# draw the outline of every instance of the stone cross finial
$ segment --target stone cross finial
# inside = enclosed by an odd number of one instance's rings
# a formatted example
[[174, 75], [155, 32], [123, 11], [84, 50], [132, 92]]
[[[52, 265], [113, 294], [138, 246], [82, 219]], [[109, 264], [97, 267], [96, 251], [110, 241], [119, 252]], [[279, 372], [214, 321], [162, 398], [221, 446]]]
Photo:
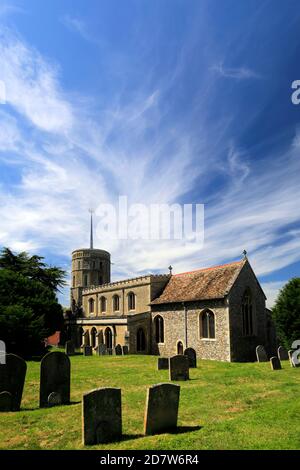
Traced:
[[247, 251], [245, 250], [243, 251], [244, 259], [247, 259]]
[[170, 274], [171, 275], [172, 275], [172, 271], [173, 267], [171, 265], [168, 267]]

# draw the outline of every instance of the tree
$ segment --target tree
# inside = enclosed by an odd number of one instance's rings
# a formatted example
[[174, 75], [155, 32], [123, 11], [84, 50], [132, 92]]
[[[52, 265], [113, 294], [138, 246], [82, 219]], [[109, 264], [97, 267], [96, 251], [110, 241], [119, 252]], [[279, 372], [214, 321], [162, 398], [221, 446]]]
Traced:
[[274, 307], [273, 306], [272, 312], [273, 318], [276, 325], [277, 335], [279, 340], [286, 348], [290, 349], [293, 341], [299, 339], [300, 339], [300, 278], [293, 278], [282, 288], [279, 294]]
[[25, 357], [42, 354], [45, 350], [43, 340], [57, 331], [61, 330], [63, 326], [63, 311], [56, 298], [57, 290], [64, 285], [65, 272], [59, 268], [47, 266], [39, 256], [30, 256], [26, 253], [15, 254], [5, 247], [0, 254], [0, 339], [5, 341], [8, 352], [13, 352]]

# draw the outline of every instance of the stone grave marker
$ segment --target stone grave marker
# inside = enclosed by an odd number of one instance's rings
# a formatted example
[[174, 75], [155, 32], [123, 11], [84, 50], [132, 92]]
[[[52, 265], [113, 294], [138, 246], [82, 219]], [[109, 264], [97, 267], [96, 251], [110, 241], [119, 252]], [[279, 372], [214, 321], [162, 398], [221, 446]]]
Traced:
[[122, 348], [120, 344], [119, 344], [115, 346], [115, 355], [122, 355]]
[[260, 362], [268, 362], [268, 359], [264, 346], [260, 345], [259, 344], [256, 348], [256, 353], [257, 361]]
[[0, 404], [0, 411], [7, 411], [7, 407], [9, 406], [11, 411], [16, 411], [20, 410], [21, 403], [27, 367], [26, 362], [20, 357], [16, 355], [12, 354], [6, 354], [5, 360], [5, 364], [0, 364], [0, 393], [5, 392], [1, 397]]
[[187, 348], [186, 350], [185, 348], [184, 355], [186, 355], [188, 357], [189, 365], [190, 368], [197, 368], [197, 362], [196, 351], [192, 348]]
[[107, 348], [107, 354], [109, 355], [113, 355], [113, 349], [111, 348]]
[[279, 370], [283, 367], [281, 367], [281, 363], [278, 357], [276, 356], [274, 356], [270, 358], [270, 363], [272, 371], [273, 370]]
[[179, 406], [180, 386], [173, 384], [164, 383], [152, 386], [148, 389], [144, 421], [144, 431], [145, 435], [151, 435], [175, 430], [177, 426], [178, 410]]
[[100, 356], [106, 355], [106, 353], [107, 353], [105, 344], [99, 344], [96, 349], [96, 354]]
[[158, 357], [157, 368], [159, 370], [168, 370], [169, 368], [169, 358], [165, 357]]
[[127, 345], [125, 345], [122, 347], [123, 355], [128, 355], [129, 353], [129, 349]]
[[83, 348], [83, 355], [86, 356], [92, 356], [93, 354], [92, 346], [86, 345]]
[[48, 353], [44, 356], [41, 362], [40, 383], [40, 407], [54, 406], [55, 402], [59, 400], [59, 404], [70, 404], [70, 360], [68, 356], [61, 352], [56, 351]]
[[67, 342], [66, 340], [65, 347], [65, 353], [69, 356], [74, 355], [75, 353], [75, 347], [73, 341], [69, 340]]
[[289, 360], [289, 357], [288, 352], [285, 347], [279, 346], [277, 351], [278, 353], [278, 357], [280, 361], [283, 360]]
[[171, 357], [169, 360], [169, 376], [171, 381], [189, 380], [189, 361], [187, 356], [183, 355], [178, 355]]
[[90, 445], [111, 442], [118, 440], [122, 434], [122, 420], [121, 397], [121, 389], [117, 388], [99, 388], [83, 395], [82, 414], [82, 422], [83, 444], [86, 445]]

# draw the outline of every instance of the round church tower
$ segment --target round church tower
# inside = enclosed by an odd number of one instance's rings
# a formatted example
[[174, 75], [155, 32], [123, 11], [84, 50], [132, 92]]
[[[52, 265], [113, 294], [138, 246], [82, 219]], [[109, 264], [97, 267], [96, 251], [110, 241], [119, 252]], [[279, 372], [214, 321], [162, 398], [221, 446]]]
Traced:
[[91, 217], [91, 235], [90, 248], [78, 249], [72, 252], [71, 292], [71, 309], [74, 314], [82, 305], [82, 289], [89, 287], [109, 283], [111, 275], [111, 268], [110, 253], [104, 250], [93, 248], [93, 227], [92, 214]]

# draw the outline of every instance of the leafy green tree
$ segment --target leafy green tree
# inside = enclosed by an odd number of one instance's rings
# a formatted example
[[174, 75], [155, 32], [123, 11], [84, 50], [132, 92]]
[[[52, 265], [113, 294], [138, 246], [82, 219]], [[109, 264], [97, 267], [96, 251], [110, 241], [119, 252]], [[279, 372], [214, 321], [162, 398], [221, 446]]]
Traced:
[[51, 335], [56, 331], [60, 331], [63, 326], [63, 311], [57, 300], [56, 293], [64, 284], [65, 272], [58, 267], [49, 267], [43, 262], [43, 258], [38, 256], [30, 256], [26, 253], [15, 254], [5, 247], [0, 254], [0, 339], [5, 341], [8, 352], [13, 352], [25, 357], [29, 357], [33, 355], [39, 355], [45, 352], [44, 339]]
[[290, 349], [293, 341], [299, 339], [300, 339], [300, 278], [292, 278], [281, 290], [275, 304], [272, 310], [273, 318], [276, 325], [277, 335], [281, 344]]

